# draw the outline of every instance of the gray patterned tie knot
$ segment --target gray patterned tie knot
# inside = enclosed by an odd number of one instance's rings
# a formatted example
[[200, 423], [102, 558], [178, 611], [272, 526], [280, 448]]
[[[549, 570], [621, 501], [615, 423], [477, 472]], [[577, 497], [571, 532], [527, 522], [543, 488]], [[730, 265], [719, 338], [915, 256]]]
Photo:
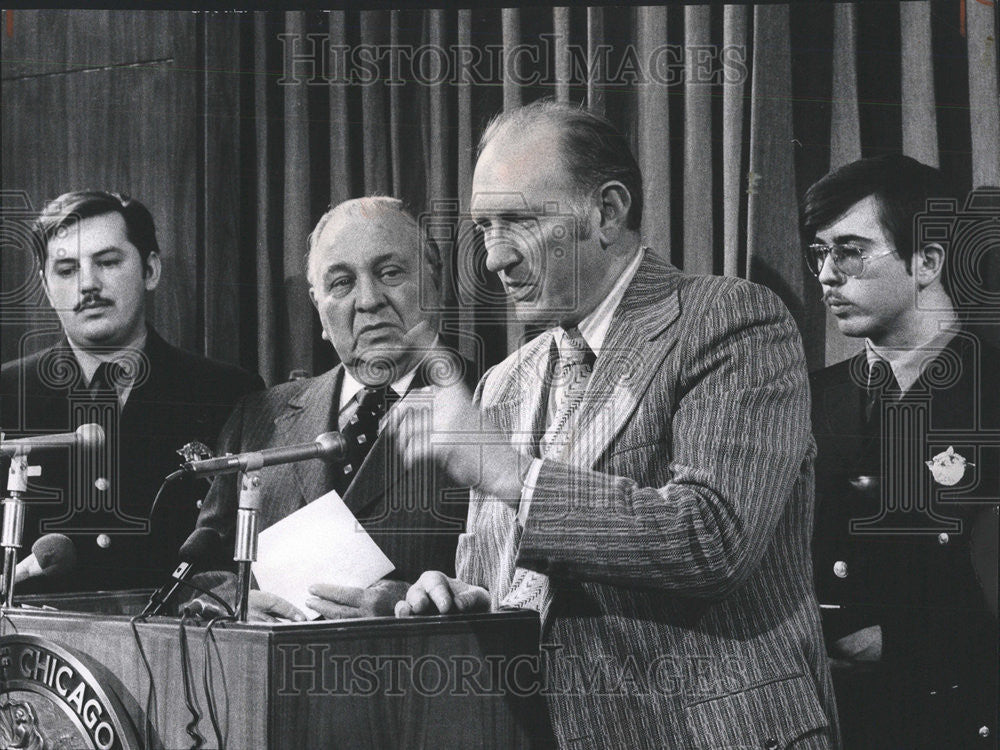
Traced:
[[556, 412], [541, 442], [542, 451], [545, 456], [551, 447], [565, 437], [565, 430], [585, 394], [588, 382], [596, 362], [596, 356], [576, 326], [566, 330], [559, 349], [560, 355], [558, 367], [554, 374], [550, 398], [557, 394]]

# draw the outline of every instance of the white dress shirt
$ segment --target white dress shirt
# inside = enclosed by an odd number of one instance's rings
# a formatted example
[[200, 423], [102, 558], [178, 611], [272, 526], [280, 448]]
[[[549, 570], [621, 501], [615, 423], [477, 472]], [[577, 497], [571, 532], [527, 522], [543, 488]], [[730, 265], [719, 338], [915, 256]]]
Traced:
[[865, 339], [865, 349], [867, 361], [870, 366], [878, 359], [884, 359], [890, 366], [901, 392], [905, 394], [919, 378], [924, 367], [932, 361], [945, 349], [956, 334], [956, 325], [942, 329], [927, 342], [917, 347], [906, 349], [875, 346], [869, 339]]
[[[340, 392], [338, 419], [338, 425], [343, 428], [357, 409], [360, 402], [359, 396], [367, 387], [353, 376], [345, 366]], [[424, 357], [416, 365], [389, 386], [400, 399], [405, 396], [416, 374], [418, 368], [422, 365]], [[440, 337], [435, 337], [430, 349], [439, 347]], [[392, 407], [381, 417], [380, 430], [388, 413]]]
[[[596, 359], [600, 354], [614, 314], [617, 309], [645, 254], [645, 248], [640, 248], [623, 271], [606, 297], [594, 310], [581, 320], [577, 327]], [[523, 528], [527, 518], [534, 488], [542, 463], [541, 459], [534, 459], [529, 468], [523, 483], [517, 518]], [[554, 384], [549, 395], [546, 418], [546, 437], [552, 437], [547, 434], [554, 426], [554, 419], [565, 395], [565, 384]], [[557, 346], [562, 350], [566, 337], [566, 331], [561, 327], [555, 327], [552, 331]]]

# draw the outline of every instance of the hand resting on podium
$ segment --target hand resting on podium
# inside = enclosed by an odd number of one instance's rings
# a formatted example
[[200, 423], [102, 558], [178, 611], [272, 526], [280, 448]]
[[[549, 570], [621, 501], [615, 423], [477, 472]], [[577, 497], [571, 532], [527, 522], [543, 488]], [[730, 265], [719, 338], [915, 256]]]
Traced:
[[489, 611], [490, 605], [489, 593], [485, 589], [448, 576], [438, 571], [426, 571], [420, 577], [407, 591], [404, 599], [395, 604], [395, 613], [397, 617], [405, 617], [417, 615], [481, 612]]
[[306, 603], [308, 607], [328, 619], [392, 616], [396, 604], [401, 601], [407, 592], [409, 585], [406, 581], [383, 579], [366, 588], [360, 588], [327, 584], [314, 584], [308, 589], [312, 596]]
[[[397, 602], [401, 603], [409, 586], [407, 582], [388, 579], [382, 579], [366, 588], [360, 588], [330, 584], [314, 584], [309, 587], [310, 597], [307, 601], [307, 606], [328, 620], [369, 617], [392, 616]], [[253, 588], [249, 593], [248, 606], [248, 621], [273, 623], [284, 621], [304, 622], [309, 619], [306, 613], [276, 594]], [[201, 596], [193, 600], [189, 606], [204, 617], [220, 616], [224, 614], [218, 606], [207, 597]], [[228, 585], [222, 593], [232, 599], [233, 581], [227, 581]]]

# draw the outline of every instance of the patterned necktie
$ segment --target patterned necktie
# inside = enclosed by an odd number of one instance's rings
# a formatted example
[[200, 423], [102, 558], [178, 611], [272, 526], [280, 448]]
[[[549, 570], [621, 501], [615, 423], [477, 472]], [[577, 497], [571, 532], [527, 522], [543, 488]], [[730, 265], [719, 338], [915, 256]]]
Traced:
[[559, 361], [553, 377], [549, 398], [555, 402], [554, 414], [540, 442], [541, 452], [544, 457], [554, 456], [556, 447], [565, 445], [568, 437], [566, 428], [583, 399], [592, 372], [596, 361], [596, 356], [590, 348], [578, 328], [574, 326], [566, 330], [560, 349]]
[[351, 482], [367, 456], [378, 435], [380, 422], [396, 394], [387, 387], [380, 388], [367, 388], [358, 393], [359, 403], [357, 409], [341, 432], [347, 444], [345, 461], [335, 473], [334, 488], [341, 497], [345, 494]]
[[[566, 330], [561, 347], [558, 367], [554, 375], [549, 397], [555, 400], [554, 415], [540, 443], [542, 455], [546, 458], [558, 458], [558, 449], [568, 444], [567, 428], [582, 401], [596, 358], [577, 327]], [[515, 563], [523, 530], [515, 519], [510, 519], [513, 526], [512, 536], [505, 550], [507, 554], [501, 562], [501, 580], [511, 575], [510, 587], [499, 603], [503, 608], [533, 609], [539, 612], [543, 631], [546, 625], [553, 598], [550, 580], [546, 575], [525, 568], [517, 567]], [[506, 504], [496, 503], [506, 508]]]

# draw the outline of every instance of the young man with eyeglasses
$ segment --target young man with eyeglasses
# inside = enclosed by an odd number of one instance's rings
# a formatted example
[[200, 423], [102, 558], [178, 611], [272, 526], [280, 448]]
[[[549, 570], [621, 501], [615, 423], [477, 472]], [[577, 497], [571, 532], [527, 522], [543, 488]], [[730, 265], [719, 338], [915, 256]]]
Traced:
[[967, 329], [954, 302], [956, 289], [967, 287], [974, 259], [958, 257], [971, 244], [955, 241], [955, 225], [932, 241], [919, 229], [932, 200], [949, 197], [940, 171], [899, 154], [855, 161], [825, 176], [808, 190], [802, 207], [806, 263], [822, 286], [824, 301], [844, 335], [865, 339], [862, 353], [812, 374], [813, 428], [818, 448], [816, 475], [817, 510], [813, 560], [827, 646], [832, 662], [845, 748], [996, 748], [997, 668], [997, 513], [1000, 412], [1000, 353]]

